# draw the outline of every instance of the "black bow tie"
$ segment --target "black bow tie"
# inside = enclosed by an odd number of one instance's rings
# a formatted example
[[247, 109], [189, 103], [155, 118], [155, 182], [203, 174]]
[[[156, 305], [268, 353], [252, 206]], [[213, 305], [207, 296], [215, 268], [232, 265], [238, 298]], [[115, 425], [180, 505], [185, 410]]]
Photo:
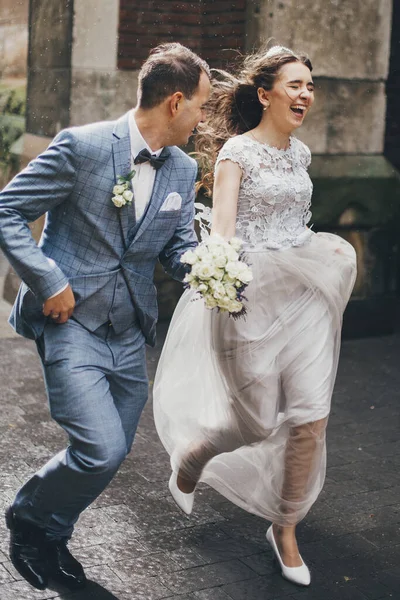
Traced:
[[162, 167], [164, 163], [170, 155], [169, 149], [164, 148], [159, 156], [153, 155], [150, 153], [148, 149], [142, 149], [138, 154], [134, 160], [134, 164], [141, 164], [149, 161], [152, 167], [157, 170]]

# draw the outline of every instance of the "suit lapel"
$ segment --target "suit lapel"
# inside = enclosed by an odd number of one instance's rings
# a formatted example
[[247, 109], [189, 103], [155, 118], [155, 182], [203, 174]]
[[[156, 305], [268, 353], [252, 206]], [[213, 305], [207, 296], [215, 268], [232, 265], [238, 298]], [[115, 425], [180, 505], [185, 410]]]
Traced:
[[[131, 171], [131, 150], [128, 119], [129, 112], [120, 118], [116, 123], [113, 133], [114, 138], [112, 147], [113, 151], [113, 161], [115, 182], [116, 184], [118, 176], [125, 176]], [[118, 212], [123, 239], [126, 247], [128, 246], [129, 218], [129, 211], [135, 210], [132, 205], [130, 206], [124, 206], [120, 208], [115, 208]]]
[[170, 179], [173, 167], [173, 158], [171, 156], [158, 171], [157, 169], [155, 180], [151, 197], [146, 211], [141, 222], [132, 242], [135, 243], [147, 228], [154, 218], [159, 210], [165, 197], [165, 193]]

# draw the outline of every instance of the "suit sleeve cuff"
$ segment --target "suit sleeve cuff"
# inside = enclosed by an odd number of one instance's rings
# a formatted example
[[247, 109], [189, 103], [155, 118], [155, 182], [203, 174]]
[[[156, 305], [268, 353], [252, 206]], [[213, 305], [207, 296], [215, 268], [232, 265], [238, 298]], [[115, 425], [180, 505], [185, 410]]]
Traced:
[[69, 280], [55, 263], [53, 259], [47, 259], [52, 267], [48, 272], [31, 282], [26, 281], [26, 282], [34, 294], [43, 302], [63, 291], [69, 285]]
[[48, 298], [46, 299], [48, 300], [52, 298], [53, 298], [61, 293], [68, 287], [68, 283], [66, 284], [60, 289], [55, 293]]

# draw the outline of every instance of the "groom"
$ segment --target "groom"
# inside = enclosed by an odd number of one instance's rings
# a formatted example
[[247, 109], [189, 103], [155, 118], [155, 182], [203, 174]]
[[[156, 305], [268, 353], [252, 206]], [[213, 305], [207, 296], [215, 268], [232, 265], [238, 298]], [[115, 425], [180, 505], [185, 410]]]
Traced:
[[[67, 129], [58, 134], [47, 150], [11, 181], [0, 195], [0, 246], [23, 281], [9, 321], [17, 332], [36, 341], [43, 368], [51, 415], [69, 435], [69, 446], [54, 457], [26, 482], [7, 511], [6, 521], [11, 533], [10, 557], [17, 570], [34, 587], [45, 590], [50, 579], [59, 580], [71, 588], [82, 587], [86, 581], [83, 568], [68, 550], [67, 543], [81, 512], [92, 503], [110, 482], [131, 448], [140, 415], [147, 399], [148, 387], [145, 360], [145, 342], [154, 346], [157, 305], [153, 276], [157, 259], [174, 278], [182, 280], [185, 272], [179, 256], [198, 243], [193, 228], [196, 163], [175, 146], [186, 143], [203, 116], [210, 89], [210, 72], [207, 64], [183, 45], [174, 43], [160, 45], [152, 51], [139, 73], [137, 107], [114, 122], [105, 122]], [[47, 212], [46, 223], [39, 247], [33, 240], [27, 224]], [[130, 186], [116, 187], [119, 177], [124, 177]]]

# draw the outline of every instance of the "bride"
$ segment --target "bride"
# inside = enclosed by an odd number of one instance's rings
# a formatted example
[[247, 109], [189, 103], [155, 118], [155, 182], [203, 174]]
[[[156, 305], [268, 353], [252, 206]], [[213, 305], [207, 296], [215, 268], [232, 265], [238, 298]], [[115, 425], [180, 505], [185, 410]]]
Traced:
[[342, 316], [354, 284], [356, 272], [355, 252], [351, 246], [337, 235], [313, 232], [306, 226], [311, 217], [310, 208], [312, 185], [307, 172], [311, 152], [292, 132], [301, 126], [314, 101], [311, 60], [279, 45], [246, 57], [237, 78], [221, 71], [214, 84], [207, 123], [197, 137], [197, 149], [201, 162], [204, 186], [209, 189], [215, 172], [211, 235], [218, 234], [229, 240], [233, 235], [242, 239], [246, 263], [252, 267], [253, 279], [245, 291], [247, 315], [235, 320], [226, 313], [206, 309], [202, 299], [193, 300], [194, 291], [185, 291], [176, 309], [158, 367], [154, 388], [154, 410], [157, 432], [171, 457], [172, 473], [169, 486], [175, 501], [188, 515], [192, 509], [196, 484], [204, 481], [237, 505], [272, 522], [266, 534], [286, 578], [300, 585], [310, 584], [310, 574], [298, 551], [295, 525], [305, 517], [321, 491], [325, 479], [326, 455], [325, 434], [339, 356]]

